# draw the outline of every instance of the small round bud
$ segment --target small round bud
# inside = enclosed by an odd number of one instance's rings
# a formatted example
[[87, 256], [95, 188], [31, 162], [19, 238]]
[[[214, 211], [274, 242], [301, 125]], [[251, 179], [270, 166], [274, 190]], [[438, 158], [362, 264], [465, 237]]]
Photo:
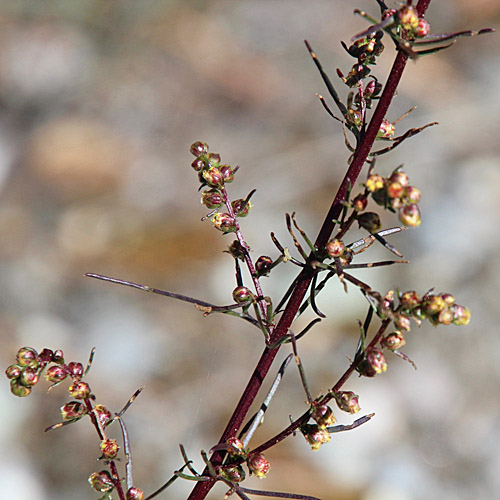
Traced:
[[144, 491], [136, 487], [132, 487], [127, 490], [126, 495], [126, 500], [143, 500], [144, 496]]
[[102, 426], [105, 426], [111, 419], [111, 413], [105, 406], [101, 404], [97, 404], [94, 408], [94, 412], [99, 420]]
[[62, 350], [56, 350], [54, 352], [52, 361], [56, 363], [60, 364], [64, 363], [64, 359], [63, 352]]
[[53, 361], [53, 352], [51, 349], [45, 348], [39, 353], [38, 357], [41, 363], [46, 364]]
[[467, 325], [470, 321], [471, 314], [469, 308], [456, 304], [452, 304], [449, 308], [453, 314], [453, 318], [452, 323], [456, 325]]
[[404, 195], [409, 202], [412, 203], [417, 203], [420, 201], [421, 197], [421, 191], [417, 188], [413, 186], [406, 186], [404, 190]]
[[69, 371], [71, 376], [77, 378], [81, 378], [83, 375], [83, 371], [84, 371], [82, 363], [78, 362], [69, 362], [67, 366], [68, 371]]
[[354, 414], [360, 411], [359, 400], [359, 396], [351, 391], [341, 391], [335, 394], [335, 398], [338, 406], [340, 410], [350, 413], [350, 414]]
[[384, 373], [387, 369], [387, 364], [383, 352], [379, 349], [374, 347], [366, 350], [366, 361], [376, 374]]
[[455, 303], [455, 299], [453, 295], [446, 293], [441, 293], [440, 296], [448, 306], [449, 306]]
[[384, 118], [380, 126], [379, 130], [377, 134], [377, 138], [389, 138], [393, 136], [395, 132], [395, 126], [391, 122]]
[[404, 334], [400, 331], [396, 330], [385, 337], [381, 341], [381, 345], [392, 351], [399, 349], [405, 345]]
[[390, 177], [388, 179], [388, 183], [392, 183], [396, 182], [398, 183], [405, 188], [409, 186], [409, 178], [407, 174], [401, 171], [397, 170], [396, 171], [392, 173]]
[[5, 371], [5, 373], [8, 379], [18, 379], [22, 372], [22, 367], [18, 365], [14, 364], [8, 367]]
[[202, 155], [206, 155], [208, 153], [209, 149], [207, 143], [199, 141], [195, 141], [190, 147], [190, 153], [197, 157]]
[[260, 256], [257, 260], [255, 264], [255, 268], [259, 276], [268, 276], [269, 272], [271, 271], [271, 267], [273, 263], [273, 260], [268, 256]]
[[418, 294], [414, 291], [406, 291], [401, 295], [400, 300], [400, 307], [405, 310], [411, 310], [418, 306], [420, 303], [420, 299]]
[[436, 319], [436, 323], [439, 324], [447, 325], [451, 324], [454, 318], [454, 316], [452, 312], [448, 309], [443, 309], [445, 310], [440, 311], [437, 316]]
[[244, 199], [237, 199], [231, 203], [235, 216], [240, 217], [246, 217], [252, 207], [252, 205], [249, 200], [246, 203]]
[[219, 166], [220, 162], [221, 159], [219, 154], [215, 153], [209, 153], [205, 155], [208, 162], [211, 167], [215, 167]]
[[363, 195], [357, 195], [352, 202], [354, 210], [358, 212], [364, 211], [366, 207], [368, 202], [367, 197]]
[[258, 454], [254, 454], [247, 458], [247, 465], [250, 471], [250, 473], [260, 478], [264, 478], [268, 473], [270, 469], [270, 465], [268, 461], [263, 454], [259, 453]]
[[398, 182], [391, 182], [387, 184], [386, 189], [386, 193], [389, 199], [398, 199], [403, 196], [404, 192], [404, 189], [402, 185]]
[[333, 425], [336, 421], [333, 411], [328, 405], [314, 405], [313, 408], [312, 417], [317, 424], [319, 429], [324, 429], [330, 425]]
[[395, 300], [395, 293], [392, 289], [385, 294], [385, 295], [382, 300], [381, 304], [383, 309], [390, 310], [392, 310], [394, 306]]
[[357, 218], [359, 226], [365, 229], [370, 232], [375, 232], [381, 228], [381, 223], [380, 218], [378, 214], [374, 212], [364, 212], [366, 213], [358, 214]]
[[409, 31], [416, 29], [418, 27], [419, 21], [418, 15], [416, 10], [414, 6], [408, 5], [404, 5], [398, 12], [398, 16], [400, 25], [402, 26], [404, 30]]
[[215, 228], [225, 233], [235, 232], [237, 230], [236, 223], [235, 219], [226, 213], [218, 213], [211, 219]]
[[228, 253], [230, 253], [235, 259], [244, 260], [246, 253], [246, 252], [244, 248], [238, 240], [234, 240], [230, 246], [228, 248]]
[[201, 158], [197, 158], [191, 163], [191, 166], [195, 171], [199, 172], [203, 170], [206, 166], [206, 165], [205, 161]]
[[39, 365], [37, 352], [35, 349], [28, 347], [23, 347], [18, 350], [16, 356], [16, 360], [19, 365], [24, 367], [28, 366], [37, 367]]
[[12, 379], [10, 383], [10, 389], [12, 394], [19, 397], [25, 397], [29, 395], [31, 391], [31, 388], [21, 384], [19, 380], [15, 379]]
[[114, 489], [114, 484], [111, 475], [108, 471], [104, 470], [99, 472], [100, 473], [95, 472], [91, 474], [88, 480], [91, 486], [95, 491], [104, 492], [109, 492]]
[[373, 193], [384, 188], [384, 179], [378, 174], [371, 174], [366, 181], [365, 186], [368, 190], [369, 191]]
[[115, 459], [117, 455], [119, 450], [119, 446], [116, 440], [107, 438], [109, 439], [103, 439], [100, 445], [101, 452], [104, 459], [110, 460]]
[[245, 479], [246, 475], [241, 465], [234, 465], [227, 468], [219, 470], [219, 474], [225, 479], [233, 483], [237, 483], [241, 482]]
[[252, 300], [253, 296], [252, 292], [246, 287], [242, 286], [238, 286], [233, 290], [232, 295], [233, 298], [235, 302], [241, 304], [246, 303]]
[[430, 23], [426, 20], [423, 18], [419, 18], [418, 20], [418, 24], [414, 31], [415, 36], [419, 38], [424, 37], [428, 35], [430, 31]]
[[227, 440], [228, 445], [229, 445], [237, 450], [232, 451], [230, 447], [229, 451], [229, 455], [230, 454], [234, 456], [239, 456], [244, 455], [245, 452], [243, 442], [239, 439], [235, 437], [232, 437]]
[[66, 404], [60, 408], [61, 414], [63, 421], [70, 421], [77, 420], [84, 416], [87, 412], [87, 409], [83, 403], [77, 401], [73, 401]]
[[63, 380], [68, 376], [68, 373], [65, 366], [58, 365], [54, 365], [49, 367], [45, 373], [45, 378], [48, 382], [55, 383], [61, 382]]
[[429, 316], [433, 316], [446, 308], [446, 303], [442, 297], [437, 295], [430, 294], [425, 297], [422, 301], [421, 305], [424, 313]]
[[19, 378], [19, 382], [23, 385], [28, 387], [32, 387], [38, 383], [39, 377], [37, 370], [34, 368], [26, 367], [22, 372], [20, 377]]
[[70, 395], [76, 399], [84, 399], [89, 397], [91, 393], [90, 386], [85, 382], [80, 381], [76, 381], [69, 387], [69, 391]]
[[343, 254], [339, 257], [341, 265], [344, 266], [349, 264], [352, 262], [353, 258], [354, 255], [352, 250], [348, 248], [346, 248]]
[[221, 194], [215, 189], [210, 189], [212, 190], [207, 190], [202, 192], [201, 203], [209, 209], [218, 209], [224, 202]]
[[[346, 116], [346, 120], [348, 124], [353, 125], [356, 127], [360, 127], [363, 123], [362, 116], [361, 112], [359, 110], [351, 108], [347, 110]], [[357, 83], [356, 79], [357, 77], [357, 73], [356, 75], [352, 75], [355, 78], [352, 78], [352, 83], [356, 84]], [[352, 72], [350, 72], [346, 80], [346, 81], [351, 80], [351, 77]]]
[[393, 321], [395, 325], [398, 330], [409, 331], [410, 331], [411, 327], [410, 317], [400, 313], [395, 313], [393, 319]]
[[201, 175], [205, 182], [209, 185], [215, 187], [221, 187], [224, 183], [224, 179], [222, 173], [218, 167], [212, 167], [207, 170], [204, 170]]
[[328, 255], [332, 258], [339, 257], [344, 253], [345, 249], [345, 244], [340, 240], [336, 239], [332, 239], [327, 243], [326, 248]]
[[398, 213], [399, 218], [402, 223], [406, 226], [411, 227], [418, 227], [421, 223], [421, 218], [420, 211], [417, 204], [410, 204], [399, 208]]
[[306, 440], [310, 445], [312, 450], [316, 451], [324, 444], [329, 442], [331, 438], [330, 434], [326, 428], [321, 429], [316, 425], [307, 425], [302, 428], [302, 431]]
[[235, 170], [229, 165], [222, 165], [218, 167], [222, 175], [223, 179], [225, 183], [231, 183], [234, 179]]

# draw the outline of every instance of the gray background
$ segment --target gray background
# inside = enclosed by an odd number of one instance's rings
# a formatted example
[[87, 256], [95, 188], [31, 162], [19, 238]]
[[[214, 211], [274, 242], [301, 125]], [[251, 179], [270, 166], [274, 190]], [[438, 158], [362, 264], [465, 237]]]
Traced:
[[[149, 493], [161, 485], [182, 462], [177, 444], [181, 442], [201, 470], [199, 451], [215, 444], [262, 349], [262, 339], [254, 330], [232, 318], [200, 315], [189, 305], [84, 278], [84, 272], [98, 272], [194, 296], [217, 303], [229, 303], [234, 280], [233, 263], [223, 251], [231, 241], [200, 221], [203, 214], [188, 147], [195, 140], [204, 140], [229, 163], [242, 167], [229, 191], [235, 199], [256, 188], [253, 211], [242, 227], [255, 256], [276, 253], [268, 235], [273, 230], [284, 244], [293, 246], [285, 231], [284, 212], [296, 211], [303, 229], [315, 236], [347, 165], [341, 127], [327, 116], [313, 93], [327, 94], [302, 41], [308, 38], [334, 81], [336, 66], [347, 72], [352, 63], [339, 44], [367, 25], [351, 13], [355, 6], [377, 14], [376, 2], [327, 0], [95, 1], [3, 1], [0, 10], [0, 357], [2, 369], [11, 363], [18, 346], [63, 348], [67, 359], [85, 362], [93, 345], [98, 351], [88, 380], [100, 401], [116, 412], [139, 386], [146, 389], [127, 414], [137, 484]], [[497, 34], [458, 42], [451, 50], [409, 64], [388, 118], [393, 119], [416, 104], [420, 108], [398, 126], [398, 132], [436, 120], [440, 123], [379, 160], [378, 169], [384, 175], [403, 162], [413, 184], [422, 189], [422, 227], [391, 238], [412, 265], [355, 273], [381, 292], [391, 288], [448, 291], [473, 311], [470, 327], [414, 328], [404, 351], [418, 364], [418, 371], [392, 356], [387, 373], [372, 380], [353, 378], [346, 387], [359, 393], [363, 413], [377, 412], [375, 420], [353, 432], [334, 435], [330, 444], [314, 454], [300, 435], [267, 452], [273, 469], [266, 481], [250, 480], [247, 486], [316, 495], [326, 500], [487, 500], [500, 488], [499, 368], [497, 330], [500, 256], [498, 239], [500, 186], [498, 129], [500, 65]], [[59, 499], [95, 498], [85, 479], [100, 467], [97, 436], [87, 421], [44, 435], [43, 429], [59, 420], [59, 407], [69, 399], [64, 385], [47, 395], [44, 381], [24, 400], [11, 397], [6, 379], [0, 390], [0, 482], [4, 498]], [[347, 297], [337, 282], [317, 300], [329, 317], [299, 344], [313, 394], [329, 389], [346, 367], [356, 341], [356, 319], [365, 316], [365, 302], [353, 287]], [[427, 16], [435, 32], [498, 26], [500, 11], [497, 1], [434, 0]], [[306, 408], [296, 369], [291, 366], [254, 444], [272, 436]], [[265, 292], [277, 300], [296, 271], [289, 265], [263, 281]], [[374, 74], [384, 81], [393, 58], [389, 42]], [[179, 480], [164, 498], [185, 498], [193, 485]], [[358, 260], [388, 258], [383, 249], [373, 247]], [[222, 498], [225, 489], [218, 487], [210, 498]], [[390, 226], [397, 221], [389, 214], [383, 221]], [[341, 423], [353, 421], [348, 415], [338, 415]]]

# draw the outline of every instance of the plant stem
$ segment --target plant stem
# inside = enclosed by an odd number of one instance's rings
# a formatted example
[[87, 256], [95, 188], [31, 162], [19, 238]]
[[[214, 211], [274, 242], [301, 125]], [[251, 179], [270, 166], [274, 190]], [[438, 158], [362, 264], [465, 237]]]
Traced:
[[[366, 131], [355, 152], [351, 163], [328, 212], [315, 243], [316, 248], [324, 247], [331, 235], [335, 226], [334, 220], [338, 219], [341, 213], [348, 186], [354, 186], [370, 152], [383, 119], [392, 101], [408, 59], [407, 55], [402, 52], [398, 52], [382, 94]], [[225, 443], [228, 438], [236, 436], [268, 372], [273, 361], [279, 350], [279, 346], [274, 349], [265, 348], [249, 381], [218, 443]], [[308, 266], [299, 274], [295, 288], [279, 321], [270, 338], [270, 344], [274, 343], [287, 333], [294, 319], [302, 301], [309, 287], [314, 271]], [[215, 483], [214, 478], [204, 482], [198, 482], [193, 489], [187, 500], [201, 500], [205, 498]], [[225, 453], [221, 451], [215, 451], [210, 460], [214, 466], [220, 465], [224, 459]], [[419, 15], [423, 16], [431, 0], [419, 0], [417, 7]], [[208, 474], [208, 468], [203, 474]]]

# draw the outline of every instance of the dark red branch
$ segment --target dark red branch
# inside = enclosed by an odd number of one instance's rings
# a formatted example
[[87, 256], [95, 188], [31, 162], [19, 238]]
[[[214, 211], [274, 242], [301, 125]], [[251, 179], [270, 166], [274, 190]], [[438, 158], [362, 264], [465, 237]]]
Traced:
[[[315, 244], [319, 249], [328, 242], [335, 226], [334, 220], [340, 216], [348, 186], [354, 186], [370, 152], [382, 122], [392, 101], [408, 59], [406, 54], [398, 52], [383, 92], [363, 138], [354, 154], [352, 161], [335, 197], [317, 237]], [[275, 349], [265, 349], [218, 443], [225, 443], [229, 437], [236, 436], [279, 350], [279, 346]], [[273, 344], [287, 333], [293, 321], [311, 282], [313, 271], [307, 266], [299, 275], [297, 283], [277, 326], [274, 330], [269, 342]], [[204, 482], [198, 482], [193, 489], [187, 500], [200, 500], [204, 499], [215, 483], [214, 478]], [[214, 466], [221, 465], [225, 455], [225, 451], [215, 451], [210, 460]], [[431, 0], [420, 0], [417, 6], [418, 14], [423, 16]], [[208, 475], [207, 468], [202, 475]]]

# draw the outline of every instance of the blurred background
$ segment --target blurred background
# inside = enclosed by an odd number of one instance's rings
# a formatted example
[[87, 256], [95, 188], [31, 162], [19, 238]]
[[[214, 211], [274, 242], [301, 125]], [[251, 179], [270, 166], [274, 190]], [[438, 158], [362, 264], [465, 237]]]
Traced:
[[[183, 464], [177, 444], [182, 443], [200, 471], [200, 451], [216, 443], [262, 350], [262, 336], [238, 319], [213, 315], [205, 318], [190, 305], [83, 277], [86, 272], [101, 273], [196, 297], [219, 304], [230, 304], [234, 278], [233, 260], [223, 252], [232, 241], [205, 222], [188, 146], [196, 140], [205, 140], [224, 162], [241, 167], [229, 191], [235, 199], [256, 188], [251, 215], [242, 223], [254, 257], [277, 254], [268, 235], [273, 230], [284, 245], [294, 247], [285, 229], [284, 213], [295, 211], [301, 225], [313, 240], [345, 171], [347, 156], [340, 125], [327, 116], [314, 94], [328, 94], [302, 42], [307, 37], [334, 81], [337, 66], [347, 73], [352, 63], [339, 42], [366, 28], [366, 21], [351, 14], [355, 6], [377, 15], [377, 2], [328, 0], [141, 0], [39, 0], [3, 0], [0, 9], [0, 356], [2, 370], [13, 362], [18, 347], [63, 349], [67, 361], [85, 361], [95, 345], [95, 362], [87, 379], [100, 402], [117, 412], [139, 386], [146, 388], [127, 413], [136, 484], [151, 494]], [[500, 62], [498, 34], [460, 40], [451, 49], [409, 64], [388, 118], [393, 120], [415, 104], [419, 108], [397, 126], [397, 134], [432, 121], [441, 122], [379, 160], [377, 170], [385, 176], [403, 162], [413, 184], [423, 190], [421, 227], [390, 238], [412, 264], [354, 273], [382, 293], [393, 288], [450, 292], [473, 312], [470, 327], [413, 328], [404, 350], [417, 364], [418, 372], [395, 356], [389, 358], [389, 372], [370, 380], [353, 377], [345, 388], [359, 393], [362, 414], [376, 412], [374, 420], [355, 431], [333, 435], [331, 443], [313, 454], [300, 434], [266, 453], [273, 470], [265, 481], [250, 479], [249, 487], [309, 494], [328, 500], [487, 500], [500, 489], [500, 391], [498, 301], [500, 278], [499, 212], [500, 186], [499, 100]], [[86, 477], [105, 466], [97, 462], [98, 438], [87, 420], [46, 434], [42, 430], [60, 420], [59, 407], [69, 400], [65, 384], [47, 394], [44, 380], [26, 400], [12, 397], [5, 378], [0, 389], [0, 482], [4, 497], [36, 500], [95, 499]], [[317, 301], [328, 317], [298, 344], [313, 396], [333, 386], [353, 355], [358, 332], [355, 320], [364, 318], [367, 303], [352, 286], [347, 296], [334, 281]], [[434, 33], [499, 26], [500, 6], [495, 0], [434, 0], [427, 16]], [[273, 436], [306, 408], [296, 367], [292, 363], [253, 445]], [[264, 292], [278, 301], [297, 271], [289, 263], [263, 280]], [[384, 81], [394, 56], [387, 39], [386, 51], [373, 73]], [[179, 480], [161, 498], [184, 499], [194, 484]], [[391, 258], [385, 249], [373, 246], [358, 262]], [[223, 498], [225, 488], [214, 488], [211, 499]], [[348, 424], [354, 419], [337, 411], [339, 422]], [[383, 222], [389, 226], [398, 223], [389, 213]], [[297, 330], [313, 317], [301, 318]], [[280, 363], [290, 348], [277, 357]]]

